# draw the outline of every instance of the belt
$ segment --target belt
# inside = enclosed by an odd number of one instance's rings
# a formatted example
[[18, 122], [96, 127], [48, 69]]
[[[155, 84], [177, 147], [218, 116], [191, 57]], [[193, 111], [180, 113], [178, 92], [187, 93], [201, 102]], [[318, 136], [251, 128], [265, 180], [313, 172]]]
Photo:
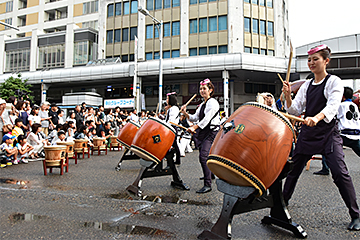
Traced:
[[352, 135], [360, 135], [360, 130], [356, 129], [344, 129], [340, 131], [341, 134]]

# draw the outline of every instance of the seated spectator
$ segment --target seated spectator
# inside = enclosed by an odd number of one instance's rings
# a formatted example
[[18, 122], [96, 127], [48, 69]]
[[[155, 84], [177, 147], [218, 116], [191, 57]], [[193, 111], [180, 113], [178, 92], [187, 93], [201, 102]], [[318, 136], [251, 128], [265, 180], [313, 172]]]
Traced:
[[34, 155], [36, 158], [40, 157], [44, 157], [45, 155], [43, 150], [45, 146], [49, 144], [47, 139], [44, 139], [41, 133], [42, 129], [41, 125], [40, 124], [34, 123], [31, 131], [27, 138], [28, 143], [34, 147]]
[[91, 146], [93, 145], [88, 136], [89, 131], [88, 127], [84, 126], [86, 125], [81, 125], [83, 126], [80, 126], [79, 131], [75, 133], [74, 137], [76, 138], [74, 139], [84, 139], [88, 140], [88, 145]]
[[28, 162], [29, 161], [24, 158], [36, 159], [32, 150], [34, 149], [27, 141], [26, 137], [23, 135], [19, 135], [17, 139], [17, 142], [15, 147], [18, 149], [18, 159], [17, 157], [18, 162], [27, 164]]
[[76, 118], [75, 120], [76, 115], [74, 111], [69, 112], [70, 115], [66, 118], [66, 123], [73, 122], [74, 122], [75, 125], [76, 123]]
[[76, 132], [76, 126], [74, 122], [71, 121], [67, 123], [67, 127], [65, 133], [66, 131], [66, 137], [68, 140], [69, 141], [73, 141], [75, 132]]
[[29, 117], [28, 115], [28, 119], [30, 127], [35, 123], [37, 123], [41, 124], [41, 117], [37, 114], [39, 114], [40, 108], [38, 106], [34, 106], [31, 111]]
[[57, 137], [52, 140], [51, 145], [57, 145], [58, 142], [65, 142], [67, 141], [66, 136], [66, 135], [65, 131], [61, 130], [57, 133]]
[[11, 133], [11, 135], [15, 136], [16, 140], [19, 135], [24, 135], [23, 128], [22, 130], [23, 122], [21, 118], [17, 118], [15, 121], [15, 125]]
[[113, 130], [111, 128], [111, 123], [109, 122], [105, 122], [104, 127], [100, 127], [99, 130], [97, 134], [98, 137], [106, 138], [106, 144], [110, 149], [111, 138], [114, 134]]
[[0, 147], [3, 152], [5, 153], [6, 159], [6, 164], [7, 166], [16, 165], [18, 164], [17, 155], [18, 155], [18, 151], [17, 149], [13, 147], [13, 144], [15, 136], [13, 136], [10, 134], [5, 134], [2, 140], [3, 142]]
[[51, 143], [54, 138], [57, 138], [57, 135], [60, 130], [63, 130], [63, 125], [61, 124], [57, 124], [59, 125], [56, 125], [55, 129], [51, 131], [47, 138], [45, 138], [49, 140], [47, 141]]
[[93, 137], [96, 136], [96, 131], [97, 133], [96, 128], [90, 128], [87, 134], [87, 136], [92, 145], [93, 141]]

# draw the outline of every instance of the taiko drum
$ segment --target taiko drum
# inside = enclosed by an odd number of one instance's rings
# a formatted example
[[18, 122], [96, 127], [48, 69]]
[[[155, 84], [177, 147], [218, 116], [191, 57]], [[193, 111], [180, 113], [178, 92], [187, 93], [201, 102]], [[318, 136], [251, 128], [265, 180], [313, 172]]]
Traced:
[[150, 117], [149, 119], [145, 121], [134, 137], [130, 150], [140, 157], [146, 160], [155, 162], [160, 163], [172, 145], [174, 141], [176, 133], [174, 129], [168, 124], [158, 119]]
[[140, 129], [141, 125], [130, 120], [121, 130], [118, 135], [117, 140], [128, 149], [130, 148], [134, 138], [138, 130]]
[[213, 143], [208, 159], [207, 164], [209, 168], [215, 175], [231, 184], [241, 186], [252, 186], [259, 190], [259, 195], [262, 195], [272, 184], [278, 177], [287, 161], [292, 145], [294, 132], [291, 123], [280, 113], [271, 109], [265, 105], [256, 103], [246, 103], [233, 113], [225, 123], [223, 128], [219, 131]]
[[44, 146], [45, 156], [45, 161], [47, 166], [60, 166], [61, 162], [60, 161], [65, 159], [66, 147], [67, 146], [54, 145], [52, 146]]

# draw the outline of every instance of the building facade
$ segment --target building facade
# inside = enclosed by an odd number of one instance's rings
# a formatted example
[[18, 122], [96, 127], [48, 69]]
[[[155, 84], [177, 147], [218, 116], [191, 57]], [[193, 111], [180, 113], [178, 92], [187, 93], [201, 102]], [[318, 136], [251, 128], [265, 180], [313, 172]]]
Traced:
[[[61, 96], [68, 92], [85, 91], [96, 91], [106, 98], [132, 97], [133, 72], [135, 56], [135, 35], [138, 39], [137, 57], [141, 90], [147, 98], [147, 105], [155, 106], [158, 83], [160, 49], [158, 29], [151, 19], [137, 11], [140, 6], [147, 9], [152, 16], [163, 22], [164, 93], [175, 90], [181, 96], [186, 97], [194, 91], [192, 85], [205, 77], [211, 77], [218, 85], [217, 95], [223, 95], [224, 71], [228, 71], [228, 79], [233, 82], [233, 104], [239, 104], [254, 98], [257, 91], [270, 91], [275, 94], [279, 93], [281, 87], [276, 74], [286, 72], [288, 56], [290, 52], [288, 29], [288, 0], [140, 0], [136, 1], [102, 0], [89, 1], [83, 0], [14, 0], [0, 2], [0, 20], [19, 28], [19, 31], [0, 26], [0, 69], [2, 82], [12, 74], [21, 72], [34, 86], [36, 91], [40, 91], [40, 83], [47, 83], [48, 95], [55, 102], [61, 101]], [[222, 58], [220, 63], [215, 62]]]

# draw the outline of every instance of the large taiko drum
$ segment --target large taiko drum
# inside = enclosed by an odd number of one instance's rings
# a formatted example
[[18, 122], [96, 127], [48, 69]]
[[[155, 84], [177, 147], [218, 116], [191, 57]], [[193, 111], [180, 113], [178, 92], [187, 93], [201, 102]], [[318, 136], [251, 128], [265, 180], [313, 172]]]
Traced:
[[172, 145], [174, 141], [176, 134], [175, 130], [168, 124], [161, 120], [155, 118], [149, 117], [137, 132], [133, 140], [130, 150], [137, 155], [142, 158], [149, 161], [153, 161], [157, 163], [160, 163]]
[[60, 166], [61, 162], [59, 161], [64, 161], [65, 157], [66, 149], [67, 147], [63, 145], [54, 145], [52, 146], [44, 146], [45, 156], [45, 162], [47, 166]]
[[290, 122], [280, 113], [262, 104], [254, 103], [246, 103], [233, 113], [225, 123], [223, 128], [219, 131], [213, 143], [208, 159], [207, 164], [209, 168], [215, 175], [231, 184], [239, 186], [252, 186], [259, 190], [259, 195], [262, 195], [272, 184], [278, 177], [287, 161], [292, 146], [294, 131]]
[[141, 125], [130, 120], [121, 130], [118, 135], [117, 140], [128, 149], [130, 148], [134, 138], [138, 130], [140, 129]]

